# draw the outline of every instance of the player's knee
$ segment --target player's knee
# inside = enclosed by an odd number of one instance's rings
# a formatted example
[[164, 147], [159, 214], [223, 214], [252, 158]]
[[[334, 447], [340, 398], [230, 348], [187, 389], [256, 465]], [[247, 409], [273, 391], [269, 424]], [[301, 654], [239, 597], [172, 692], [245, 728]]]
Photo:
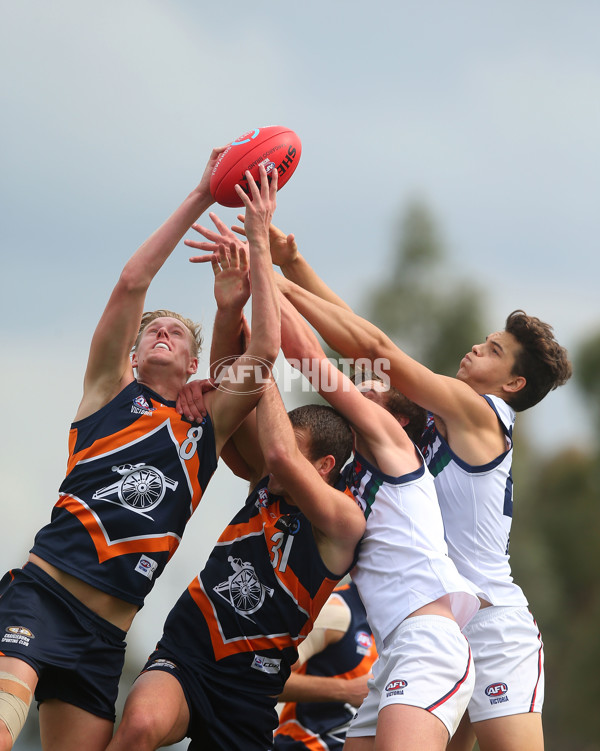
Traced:
[[[122, 719], [117, 730], [117, 734], [124, 747], [129, 747], [138, 749], [155, 748], [157, 742], [161, 739], [164, 734], [164, 730], [158, 714], [147, 709], [137, 708], [132, 711], [125, 711]], [[128, 744], [130, 740], [132, 745]]]
[[10, 736], [12, 745], [22, 729], [25, 723], [32, 699], [32, 693], [29, 685], [13, 674], [6, 672], [0, 672], [0, 717]]

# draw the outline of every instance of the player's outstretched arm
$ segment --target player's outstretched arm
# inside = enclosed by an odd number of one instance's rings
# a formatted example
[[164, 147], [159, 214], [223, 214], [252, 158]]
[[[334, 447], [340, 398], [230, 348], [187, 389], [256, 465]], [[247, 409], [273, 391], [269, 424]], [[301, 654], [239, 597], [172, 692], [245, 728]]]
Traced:
[[217, 308], [213, 329], [210, 356], [211, 376], [215, 376], [219, 364], [230, 358], [234, 358], [245, 352], [249, 339], [249, 331], [243, 311], [250, 294], [248, 243], [243, 241], [214, 213], [210, 211], [209, 215], [216, 229], [212, 229], [196, 223], [192, 227], [204, 240], [189, 238], [184, 241], [187, 246], [196, 250], [209, 251], [203, 255], [197, 255], [190, 258], [191, 263], [211, 263], [215, 277], [214, 284], [214, 291]]
[[277, 387], [274, 383], [263, 394], [257, 406], [257, 420], [259, 440], [267, 471], [273, 475], [312, 524], [315, 537], [322, 559], [330, 571], [341, 576], [348, 571], [353, 562], [355, 549], [364, 532], [365, 520], [362, 511], [352, 498], [330, 486], [324, 479], [335, 465], [334, 456], [320, 457], [315, 467], [298, 448], [296, 438]]
[[357, 443], [357, 450], [385, 473], [391, 476], [397, 476], [418, 467], [420, 463], [416, 457], [412, 442], [398, 420], [382, 407], [364, 396], [349, 378], [328, 359], [311, 329], [295, 308], [284, 298], [281, 302], [282, 328], [282, 348], [288, 362], [301, 371], [325, 400], [344, 417], [354, 429]]
[[[340, 297], [323, 281], [300, 253], [294, 234], [287, 234], [271, 223], [269, 234], [271, 254], [273, 263], [279, 267], [286, 278], [325, 300], [346, 309], [351, 310], [345, 301]], [[233, 225], [232, 230], [240, 234], [245, 234], [245, 216], [241, 213], [238, 218], [242, 225]]]
[[275, 172], [269, 184], [264, 167], [259, 167], [260, 189], [248, 171], [246, 175], [251, 195], [246, 195], [238, 185], [236, 189], [246, 208], [246, 225], [252, 285], [252, 319], [253, 333], [245, 353], [238, 357], [219, 380], [219, 389], [207, 395], [207, 407], [213, 420], [217, 451], [221, 449], [236, 428], [256, 404], [262, 391], [270, 381], [271, 370], [280, 348], [280, 327], [279, 296], [272, 271], [268, 239], [268, 230], [276, 204], [277, 176]]
[[345, 310], [314, 295], [288, 280], [277, 277], [278, 288], [308, 322], [316, 329], [330, 347], [344, 357], [356, 361], [363, 359], [372, 364], [371, 368], [375, 371], [382, 370], [389, 374], [390, 382], [409, 399], [428, 410], [447, 419], [452, 418], [462, 421], [476, 400], [482, 401], [470, 387], [456, 379], [437, 374], [412, 358], [391, 341], [387, 335], [367, 320], [350, 311]]
[[209, 187], [212, 168], [223, 148], [216, 148], [212, 152], [199, 185], [191, 192], [179, 207], [140, 247], [125, 265], [93, 335], [84, 382], [84, 395], [77, 414], [77, 420], [91, 414], [110, 400], [134, 377], [129, 355], [138, 333], [147, 291], [152, 280], [191, 225], [213, 202]]

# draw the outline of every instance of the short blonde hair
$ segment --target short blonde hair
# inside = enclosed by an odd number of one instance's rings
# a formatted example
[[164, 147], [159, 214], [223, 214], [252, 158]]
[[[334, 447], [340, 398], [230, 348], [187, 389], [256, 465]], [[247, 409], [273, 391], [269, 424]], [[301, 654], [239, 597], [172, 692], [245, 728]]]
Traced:
[[164, 309], [160, 309], [153, 311], [148, 311], [143, 313], [138, 334], [134, 345], [131, 351], [136, 351], [142, 335], [146, 327], [155, 319], [165, 317], [173, 318], [183, 323], [190, 333], [191, 337], [191, 353], [193, 357], [197, 358], [201, 350], [203, 341], [201, 330], [201, 324], [195, 322], [175, 312]]

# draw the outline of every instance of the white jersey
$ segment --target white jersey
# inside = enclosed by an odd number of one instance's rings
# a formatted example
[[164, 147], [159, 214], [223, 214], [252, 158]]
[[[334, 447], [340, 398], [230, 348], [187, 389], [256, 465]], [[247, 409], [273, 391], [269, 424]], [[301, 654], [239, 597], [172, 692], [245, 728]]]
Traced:
[[366, 520], [366, 530], [360, 547], [358, 561], [351, 574], [367, 612], [368, 619], [379, 649], [388, 635], [411, 613], [445, 595], [449, 595], [454, 616], [461, 629], [479, 608], [479, 602], [473, 588], [458, 572], [448, 554], [441, 515], [436, 496], [433, 478], [424, 463], [419, 470], [400, 477], [391, 477], [384, 474], [357, 453], [346, 473], [347, 486], [363, 510]]
[[506, 402], [494, 396], [484, 395], [487, 401], [498, 417], [506, 436], [506, 451], [491, 462], [481, 466], [471, 466], [457, 457], [437, 430], [431, 414], [421, 445], [429, 469], [435, 478], [435, 485], [443, 519], [449, 553], [461, 574], [472, 582], [479, 596], [494, 605], [528, 605], [525, 595], [512, 578], [508, 550], [513, 507], [512, 454], [512, 432], [516, 413]]

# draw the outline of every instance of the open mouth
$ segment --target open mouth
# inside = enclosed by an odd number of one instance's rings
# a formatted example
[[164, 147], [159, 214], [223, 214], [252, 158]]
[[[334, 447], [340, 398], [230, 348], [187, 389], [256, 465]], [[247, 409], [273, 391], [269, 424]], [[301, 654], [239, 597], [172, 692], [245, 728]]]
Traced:
[[157, 348], [168, 350], [166, 351], [170, 351], [168, 346], [164, 343], [162, 342], [160, 342], [156, 344], [153, 349], [159, 349]]

